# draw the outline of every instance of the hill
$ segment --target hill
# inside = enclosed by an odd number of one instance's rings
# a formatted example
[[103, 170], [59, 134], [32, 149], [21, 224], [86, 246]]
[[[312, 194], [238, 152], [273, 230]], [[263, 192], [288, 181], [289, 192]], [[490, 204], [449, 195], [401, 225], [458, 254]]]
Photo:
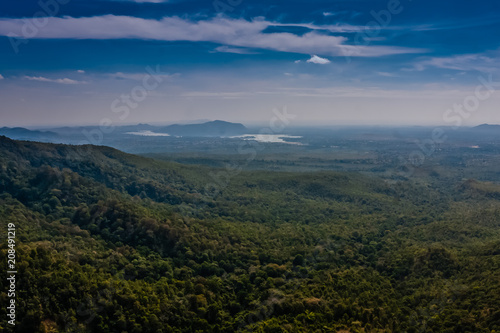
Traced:
[[[159, 161], [127, 154], [108, 147], [62, 145], [15, 141], [0, 136], [0, 220], [16, 225], [17, 309], [17, 332], [342, 332], [491, 332], [500, 329], [500, 293], [498, 248], [500, 244], [500, 204], [497, 197], [487, 194], [498, 189], [471, 181], [444, 188], [433, 188], [407, 181], [390, 185], [383, 180], [354, 173], [322, 172], [298, 173], [289, 172], [243, 171], [236, 168], [214, 169]], [[7, 273], [4, 269], [0, 273], [0, 300], [6, 305]], [[4, 241], [0, 248], [1, 255], [6, 258], [9, 248]], [[0, 330], [8, 333], [13, 330], [2, 320]], [[0, 316], [6, 319], [6, 307], [1, 307]]]
[[214, 121], [198, 124], [192, 124], [182, 125], [176, 124], [167, 126], [159, 129], [160, 132], [167, 133], [171, 135], [179, 136], [198, 137], [219, 137], [234, 136], [239, 135], [246, 134], [247, 128], [243, 125], [239, 123], [234, 123], [223, 121], [218, 120]]
[[500, 131], [500, 125], [494, 124], [483, 124], [473, 127], [474, 130], [489, 131]]
[[2, 127], [0, 130], [0, 134], [8, 137], [12, 139], [22, 140], [43, 141], [49, 141], [58, 139], [59, 135], [56, 132], [46, 131], [30, 130], [25, 128], [19, 127], [12, 128], [6, 127]]

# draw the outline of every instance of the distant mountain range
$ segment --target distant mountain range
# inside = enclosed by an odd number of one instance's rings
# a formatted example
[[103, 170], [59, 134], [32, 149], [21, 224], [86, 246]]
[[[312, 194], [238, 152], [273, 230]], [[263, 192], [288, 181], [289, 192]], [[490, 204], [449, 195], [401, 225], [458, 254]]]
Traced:
[[190, 124], [182, 125], [176, 124], [163, 127], [156, 129], [156, 132], [167, 133], [174, 136], [205, 137], [218, 137], [242, 135], [247, 133], [247, 129], [242, 123], [234, 123], [218, 120], [197, 124]]
[[500, 130], [500, 125], [493, 124], [482, 124], [475, 127], [474, 128], [474, 129], [485, 130], [496, 130], [494, 131]]
[[58, 134], [54, 132], [48, 131], [30, 130], [25, 128], [19, 127], [12, 128], [6, 127], [2, 127], [0, 130], [0, 134], [8, 137], [12, 139], [21, 140], [47, 141], [54, 140], [59, 138]]
[[[116, 127], [115, 134], [147, 131], [155, 133], [166, 133], [172, 136], [189, 137], [222, 137], [242, 135], [248, 133], [248, 129], [241, 123], [234, 123], [218, 120], [195, 124], [176, 124], [165, 126], [158, 126], [146, 124], [128, 125]], [[15, 140], [44, 141], [52, 142], [50, 141], [76, 142], [88, 139], [84, 136], [84, 132], [91, 132], [95, 131], [99, 132], [99, 126], [77, 126], [73, 127], [64, 127], [54, 128], [46, 131], [38, 130], [31, 130], [20, 127], [11, 128], [5, 127], [0, 128], [0, 134]]]

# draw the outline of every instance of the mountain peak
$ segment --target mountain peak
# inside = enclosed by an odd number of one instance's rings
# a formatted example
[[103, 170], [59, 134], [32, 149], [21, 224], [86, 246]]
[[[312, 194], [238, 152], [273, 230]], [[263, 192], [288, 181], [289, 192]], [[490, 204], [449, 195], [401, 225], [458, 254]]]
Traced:
[[199, 137], [219, 137], [232, 136], [246, 134], [247, 128], [243, 124], [239, 123], [235, 123], [219, 120], [211, 121], [199, 124], [189, 124], [183, 125], [177, 124], [164, 127], [160, 128], [160, 131], [172, 135], [180, 136]]
[[477, 125], [479, 126], [474, 127], [474, 129], [487, 130], [498, 130], [500, 129], [500, 125], [496, 124], [490, 124], [484, 123], [486, 124]]

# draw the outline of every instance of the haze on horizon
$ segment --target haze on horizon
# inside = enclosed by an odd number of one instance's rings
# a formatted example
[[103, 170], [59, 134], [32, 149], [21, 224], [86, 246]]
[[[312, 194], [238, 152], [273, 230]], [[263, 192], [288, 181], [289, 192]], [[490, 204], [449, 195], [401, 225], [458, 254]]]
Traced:
[[29, 1], [0, 3], [0, 126], [42, 126], [95, 125], [106, 119], [116, 125], [144, 123], [155, 124], [217, 119], [248, 124], [264, 124], [273, 117], [273, 109], [285, 107], [296, 116], [290, 126], [335, 125], [451, 125], [473, 126], [483, 123], [500, 123], [498, 108], [500, 100], [500, 44], [495, 36], [500, 32], [500, 3], [483, 0], [473, 2], [447, 0], [436, 3], [431, 1], [389, 0], [292, 1], [285, 4], [276, 1], [122, 0], [103, 0], [41, 1]]

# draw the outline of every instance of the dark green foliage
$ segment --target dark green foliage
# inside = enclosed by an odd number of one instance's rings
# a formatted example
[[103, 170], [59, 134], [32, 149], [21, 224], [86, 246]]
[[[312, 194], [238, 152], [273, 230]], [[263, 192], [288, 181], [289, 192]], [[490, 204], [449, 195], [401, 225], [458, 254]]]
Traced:
[[[295, 332], [498, 332], [500, 328], [500, 255], [500, 204], [497, 200], [496, 185], [474, 181], [443, 187], [432, 187], [407, 181], [391, 184], [382, 180], [352, 173], [321, 172], [313, 173], [276, 173], [264, 171], [245, 171], [232, 175], [213, 197], [206, 195], [206, 185], [213, 182], [211, 169], [156, 161], [122, 153], [106, 147], [78, 147], [21, 142], [0, 138], [0, 215], [3, 229], [10, 221], [17, 226], [18, 316], [16, 332]], [[2, 269], [0, 303], [6, 303], [6, 272]], [[0, 255], [6, 259], [7, 247], [3, 242]], [[2, 320], [0, 330], [8, 332], [10, 328]], [[0, 316], [4, 319], [6, 309], [2, 306]]]

